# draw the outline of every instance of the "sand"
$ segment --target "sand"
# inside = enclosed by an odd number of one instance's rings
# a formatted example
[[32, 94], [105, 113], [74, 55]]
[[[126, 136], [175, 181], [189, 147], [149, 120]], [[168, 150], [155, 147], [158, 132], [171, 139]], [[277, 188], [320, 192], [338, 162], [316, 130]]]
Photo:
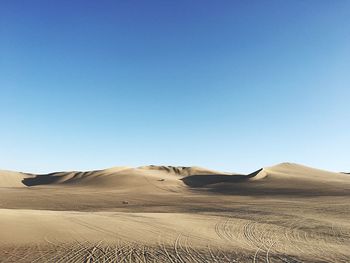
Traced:
[[5, 171], [0, 171], [0, 262], [186, 262], [350, 262], [350, 175], [324, 171], [292, 163], [284, 163], [260, 169], [250, 174], [225, 173], [197, 167], [145, 166], [136, 168], [128, 167], [116, 167], [103, 170], [83, 172], [75, 171], [39, 175]]

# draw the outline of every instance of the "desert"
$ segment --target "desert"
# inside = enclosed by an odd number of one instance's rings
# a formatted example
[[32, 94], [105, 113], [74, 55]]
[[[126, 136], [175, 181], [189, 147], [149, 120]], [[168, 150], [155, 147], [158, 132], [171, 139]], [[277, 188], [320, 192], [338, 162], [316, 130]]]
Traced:
[[183, 262], [348, 262], [350, 255], [350, 176], [345, 174], [324, 171], [293, 163], [284, 163], [260, 169], [250, 174], [222, 173], [198, 167], [146, 166], [136, 168], [128, 167], [118, 167], [102, 170], [82, 172], [60, 172], [40, 175], [6, 171], [0, 171], [0, 262]]
[[224, 0], [220, 1], [186, 0], [167, 1], [93, 0], [0, 0], [0, 263], [283, 263], [350, 263], [350, 73], [350, 1], [312, 0]]

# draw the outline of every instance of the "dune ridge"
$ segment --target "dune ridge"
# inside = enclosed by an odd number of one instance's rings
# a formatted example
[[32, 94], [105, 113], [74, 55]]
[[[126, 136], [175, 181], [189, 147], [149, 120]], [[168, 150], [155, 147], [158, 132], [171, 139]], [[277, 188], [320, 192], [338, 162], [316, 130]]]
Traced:
[[303, 192], [306, 194], [339, 192], [349, 191], [349, 176], [346, 174], [331, 172], [292, 163], [281, 163], [276, 165], [263, 168], [249, 174], [225, 173], [212, 170], [200, 167], [162, 166], [153, 165], [137, 167], [136, 168], [124, 166], [120, 167], [114, 167], [102, 170], [88, 171], [83, 172], [79, 171], [57, 172], [46, 174], [35, 174], [6, 171], [0, 171], [0, 187], [30, 187], [46, 185], [57, 186], [63, 185], [68, 186], [97, 187], [101, 187], [113, 189], [136, 189], [143, 188], [142, 191], [154, 191], [144, 186], [146, 181], [159, 188], [176, 189], [181, 189], [185, 190], [196, 189], [206, 190], [217, 193], [258, 194], [280, 194], [298, 192]]

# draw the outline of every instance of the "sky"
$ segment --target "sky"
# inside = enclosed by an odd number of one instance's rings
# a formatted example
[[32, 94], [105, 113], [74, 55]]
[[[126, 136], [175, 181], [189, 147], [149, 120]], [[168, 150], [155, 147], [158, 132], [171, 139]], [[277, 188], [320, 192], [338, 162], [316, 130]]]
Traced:
[[68, 170], [89, 170], [118, 166], [161, 165], [202, 166], [223, 171], [249, 172], [282, 162], [294, 162], [333, 171], [350, 171], [350, 1], [343, 0], [237, 1], [180, 0], [138, 1], [134, 0], [98, 1], [86, 0], [34, 1], [2, 0], [0, 4], [0, 169], [40, 173]]

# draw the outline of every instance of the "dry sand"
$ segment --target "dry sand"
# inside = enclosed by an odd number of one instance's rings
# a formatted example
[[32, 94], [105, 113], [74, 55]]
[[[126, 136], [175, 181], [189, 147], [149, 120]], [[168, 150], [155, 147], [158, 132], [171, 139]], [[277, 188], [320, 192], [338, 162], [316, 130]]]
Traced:
[[137, 168], [121, 167], [89, 172], [62, 172], [43, 175], [38, 175], [6, 171], [0, 171], [0, 262], [170, 262], [174, 263], [197, 262], [350, 262], [350, 175], [328, 172], [295, 164], [285, 163], [262, 169], [248, 175], [221, 173], [198, 167], [145, 166]]

